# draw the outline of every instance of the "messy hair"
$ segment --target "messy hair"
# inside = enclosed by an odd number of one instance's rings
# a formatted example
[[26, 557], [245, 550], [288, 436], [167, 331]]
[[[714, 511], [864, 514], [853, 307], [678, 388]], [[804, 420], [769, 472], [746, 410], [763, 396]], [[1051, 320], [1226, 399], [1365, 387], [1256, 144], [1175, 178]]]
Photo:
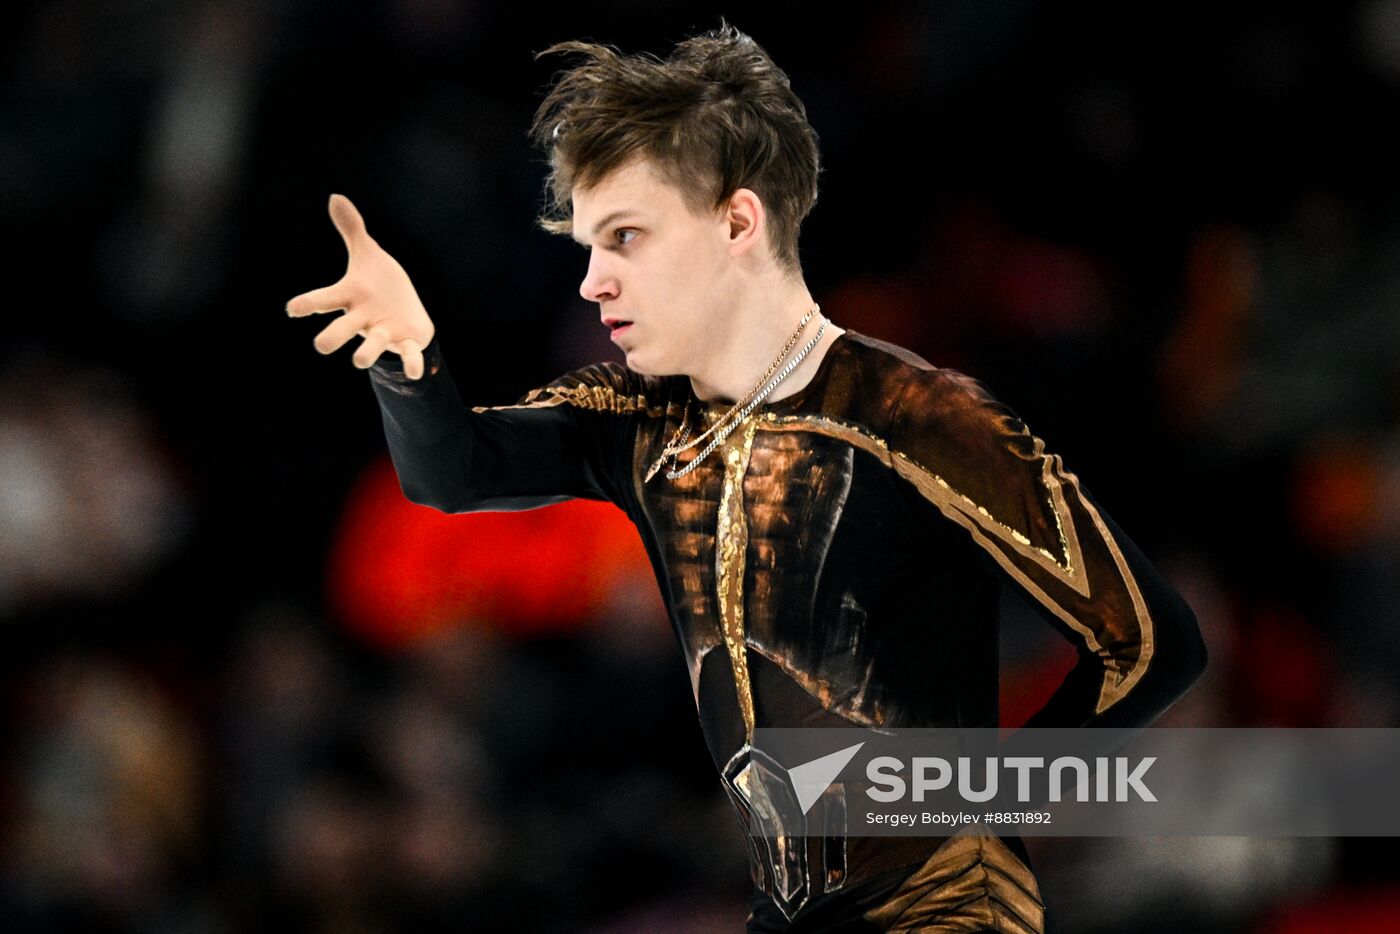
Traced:
[[753, 39], [720, 18], [720, 28], [680, 41], [666, 60], [649, 53], [622, 55], [614, 46], [571, 40], [550, 46], [534, 57], [557, 52], [581, 52], [586, 59], [561, 75], [538, 108], [530, 132], [531, 139], [548, 153], [550, 171], [539, 225], [552, 234], [573, 234], [571, 194], [576, 187], [589, 188], [639, 155], [646, 157], [664, 180], [677, 189], [694, 214], [719, 213], [740, 186], [753, 190], [765, 206], [773, 255], [790, 276], [800, 273], [797, 243], [800, 225], [816, 202], [820, 164], [817, 135], [807, 120], [805, 107], [791, 89], [789, 79]]

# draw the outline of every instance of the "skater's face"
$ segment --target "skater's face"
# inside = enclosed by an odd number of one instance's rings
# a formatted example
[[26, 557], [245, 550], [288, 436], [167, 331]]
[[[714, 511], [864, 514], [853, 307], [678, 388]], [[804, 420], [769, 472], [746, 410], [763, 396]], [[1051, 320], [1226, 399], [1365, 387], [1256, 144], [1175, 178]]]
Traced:
[[751, 251], [746, 241], [736, 247], [727, 211], [702, 216], [692, 213], [677, 189], [664, 181], [646, 160], [638, 159], [612, 172], [592, 188], [573, 190], [573, 236], [589, 253], [588, 269], [579, 289], [585, 300], [599, 303], [601, 320], [611, 331], [613, 341], [624, 351], [628, 367], [638, 373], [655, 375], [692, 374], [704, 367], [704, 354], [714, 351], [716, 330], [728, 327], [726, 315], [733, 308], [744, 276], [739, 265]]

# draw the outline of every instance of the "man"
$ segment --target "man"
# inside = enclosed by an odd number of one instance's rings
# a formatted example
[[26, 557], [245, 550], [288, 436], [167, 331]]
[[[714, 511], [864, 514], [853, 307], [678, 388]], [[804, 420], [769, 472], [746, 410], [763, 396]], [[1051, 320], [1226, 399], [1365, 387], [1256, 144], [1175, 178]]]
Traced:
[[[582, 366], [506, 405], [466, 407], [455, 390], [434, 326], [401, 266], [375, 243], [349, 200], [332, 195], [330, 212], [350, 255], [345, 278], [289, 302], [292, 316], [345, 309], [314, 341], [323, 354], [363, 336], [352, 359], [369, 372], [402, 490], [410, 500], [449, 512], [529, 509], [575, 497], [612, 501], [637, 524], [685, 656], [706, 742], [746, 831], [749, 826], [753, 730], [762, 726], [996, 727], [998, 586], [1014, 586], [1079, 649], [1079, 662], [1029, 726], [1132, 726], [1151, 722], [1200, 675], [1206, 654], [1191, 610], [1060, 461], [979, 381], [827, 320], [805, 285], [797, 255], [797, 230], [817, 197], [818, 142], [786, 77], [751, 39], [723, 22], [720, 29], [683, 41], [665, 61], [574, 41], [549, 48], [587, 56], [556, 83], [536, 113], [532, 134], [550, 155], [551, 231], [570, 234], [590, 251], [580, 294], [597, 304], [627, 362]], [[1043, 905], [1019, 838], [970, 835], [926, 838], [748, 837], [755, 888], [748, 930], [1043, 930]]]

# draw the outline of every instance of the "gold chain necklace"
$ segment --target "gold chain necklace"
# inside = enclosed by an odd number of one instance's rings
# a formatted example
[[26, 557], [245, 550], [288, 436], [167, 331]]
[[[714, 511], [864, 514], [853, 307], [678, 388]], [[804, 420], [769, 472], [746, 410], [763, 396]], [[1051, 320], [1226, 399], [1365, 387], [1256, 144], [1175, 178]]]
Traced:
[[[647, 472], [643, 482], [650, 481], [669, 457], [673, 465], [667, 472], [668, 479], [678, 479], [696, 468], [743, 420], [802, 360], [820, 340], [829, 322], [824, 318], [816, 334], [766, 387], [764, 385], [781, 364], [813, 315], [819, 313], [820, 305], [816, 305], [805, 315], [777, 358], [746, 396], [746, 400], [740, 400], [703, 433], [686, 444], [690, 431], [690, 412], [692, 400], [688, 400], [681, 423], [657, 460]], [[710, 444], [685, 467], [677, 470], [678, 455], [695, 446], [716, 431], [720, 432]]]

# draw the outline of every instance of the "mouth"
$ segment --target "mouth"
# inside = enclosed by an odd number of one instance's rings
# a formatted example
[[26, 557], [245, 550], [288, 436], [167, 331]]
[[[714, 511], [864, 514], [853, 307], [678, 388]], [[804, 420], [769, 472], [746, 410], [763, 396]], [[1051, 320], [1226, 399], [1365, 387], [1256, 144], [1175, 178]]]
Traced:
[[629, 330], [633, 322], [624, 320], [610, 320], [605, 322], [611, 330], [611, 338], [615, 338]]

